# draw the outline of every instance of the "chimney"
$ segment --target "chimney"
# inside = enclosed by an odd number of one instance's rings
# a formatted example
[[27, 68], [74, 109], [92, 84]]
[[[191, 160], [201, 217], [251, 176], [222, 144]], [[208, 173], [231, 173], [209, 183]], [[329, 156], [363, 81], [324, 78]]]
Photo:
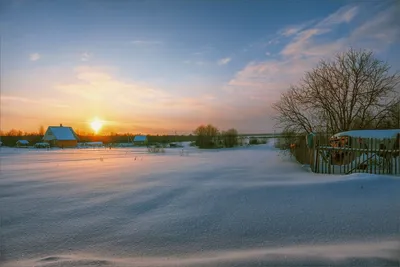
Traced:
[[60, 127], [63, 127], [62, 123], [61, 125], [60, 123]]

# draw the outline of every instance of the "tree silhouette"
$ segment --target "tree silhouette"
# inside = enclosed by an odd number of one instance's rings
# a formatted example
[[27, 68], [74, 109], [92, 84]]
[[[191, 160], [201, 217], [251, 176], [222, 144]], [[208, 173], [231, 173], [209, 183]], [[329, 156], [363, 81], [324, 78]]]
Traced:
[[276, 118], [278, 125], [287, 131], [303, 132], [318, 131], [327, 131], [331, 133], [356, 129], [381, 128], [385, 122], [392, 120], [394, 110], [398, 111], [399, 99], [399, 89], [400, 77], [397, 73], [389, 74], [390, 66], [386, 63], [376, 59], [371, 51], [349, 49], [347, 52], [337, 54], [333, 61], [321, 60], [317, 67], [306, 73], [298, 85], [293, 86], [286, 92], [282, 94], [279, 102], [275, 103], [272, 107], [279, 113]]

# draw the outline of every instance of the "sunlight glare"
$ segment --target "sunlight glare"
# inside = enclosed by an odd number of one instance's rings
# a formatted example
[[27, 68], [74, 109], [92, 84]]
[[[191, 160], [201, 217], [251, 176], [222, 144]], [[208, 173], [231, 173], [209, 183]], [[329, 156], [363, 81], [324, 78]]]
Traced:
[[91, 128], [96, 132], [94, 133], [98, 133], [98, 131], [102, 128], [103, 124], [100, 120], [96, 118], [96, 119], [91, 122]]

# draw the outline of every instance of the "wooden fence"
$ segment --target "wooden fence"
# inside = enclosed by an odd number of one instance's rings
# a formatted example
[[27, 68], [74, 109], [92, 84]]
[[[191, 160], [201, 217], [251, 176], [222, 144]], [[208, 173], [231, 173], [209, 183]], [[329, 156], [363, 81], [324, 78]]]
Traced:
[[312, 171], [317, 173], [336, 174], [367, 173], [376, 174], [383, 174], [400, 175], [400, 142], [399, 138], [395, 139], [384, 139], [364, 138], [348, 137], [344, 140], [339, 140], [333, 143], [329, 135], [318, 135], [314, 137], [313, 147], [309, 148], [306, 143], [306, 137], [297, 138], [294, 144], [290, 149], [292, 154], [300, 164], [309, 164]]

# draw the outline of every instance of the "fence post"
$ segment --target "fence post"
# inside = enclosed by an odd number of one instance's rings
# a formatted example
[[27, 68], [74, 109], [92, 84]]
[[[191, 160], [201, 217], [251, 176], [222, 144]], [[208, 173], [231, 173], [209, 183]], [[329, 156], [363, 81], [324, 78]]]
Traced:
[[316, 137], [314, 136], [313, 135], [312, 146], [310, 149], [310, 166], [312, 171], [315, 172], [315, 165], [314, 167], [315, 162], [314, 155], [315, 147]]

